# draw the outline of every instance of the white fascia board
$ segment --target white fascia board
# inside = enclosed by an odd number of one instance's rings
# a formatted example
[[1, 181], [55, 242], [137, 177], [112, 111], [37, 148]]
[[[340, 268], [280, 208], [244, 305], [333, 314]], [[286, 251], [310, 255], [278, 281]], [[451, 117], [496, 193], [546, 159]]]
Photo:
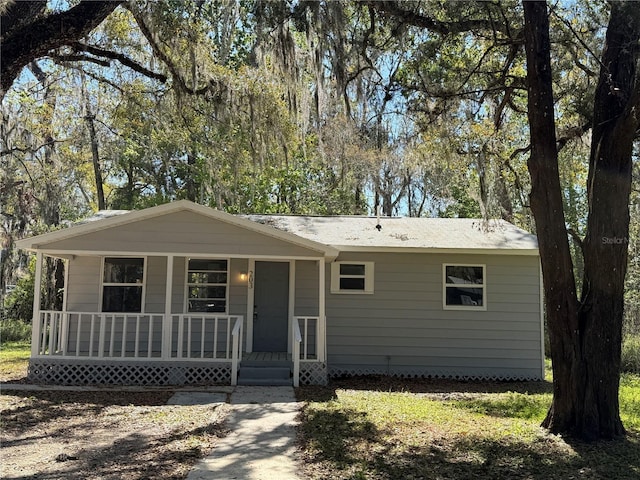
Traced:
[[186, 251], [178, 252], [148, 251], [122, 251], [100, 250], [72, 250], [74, 251], [47, 249], [45, 248], [37, 250], [45, 255], [53, 257], [68, 258], [72, 258], [86, 256], [100, 257], [104, 256], [127, 257], [141, 256], [158, 257], [174, 256], [179, 257], [207, 258], [218, 259], [222, 258], [270, 260], [277, 261], [302, 260], [316, 261], [324, 259], [327, 261], [332, 261], [332, 257], [314, 256], [294, 256], [272, 255], [243, 254], [190, 252]]
[[466, 249], [444, 248], [412, 247], [389, 247], [347, 246], [342, 246], [332, 245], [341, 252], [368, 253], [420, 253], [443, 254], [462, 254], [485, 255], [512, 255], [539, 256], [538, 249], [494, 249], [486, 248]]
[[63, 240], [85, 234], [92, 233], [122, 225], [184, 210], [196, 213], [265, 235], [312, 250], [323, 253], [326, 258], [330, 260], [336, 258], [339, 252], [331, 246], [323, 244], [246, 219], [185, 200], [178, 201], [127, 213], [78, 225], [28, 238], [17, 240], [16, 245], [19, 249], [34, 251], [46, 249], [45, 244]]

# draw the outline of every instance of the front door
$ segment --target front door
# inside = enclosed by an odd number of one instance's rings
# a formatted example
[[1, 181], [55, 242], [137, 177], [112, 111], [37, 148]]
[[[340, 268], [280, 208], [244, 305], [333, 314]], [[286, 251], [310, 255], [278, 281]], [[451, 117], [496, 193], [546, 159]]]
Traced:
[[254, 279], [255, 285], [254, 298], [253, 333], [253, 352], [287, 352], [288, 316], [289, 292], [289, 264], [284, 262], [256, 262]]

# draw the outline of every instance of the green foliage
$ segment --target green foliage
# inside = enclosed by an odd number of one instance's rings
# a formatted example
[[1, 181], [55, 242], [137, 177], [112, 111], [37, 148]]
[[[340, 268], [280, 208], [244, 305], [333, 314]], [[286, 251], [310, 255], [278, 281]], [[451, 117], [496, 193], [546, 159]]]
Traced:
[[[6, 298], [4, 307], [7, 319], [11, 319], [17, 321], [11, 329], [19, 325], [19, 322], [26, 322], [30, 324], [32, 319], [33, 311], [34, 280], [35, 274], [35, 257], [33, 257], [30, 262], [28, 271], [23, 274], [21, 278], [17, 281], [16, 286], [10, 294]], [[19, 341], [23, 337], [19, 337], [14, 339]], [[18, 328], [17, 333], [21, 330]]]
[[30, 340], [31, 332], [31, 324], [20, 320], [4, 319], [0, 321], [0, 344], [3, 344], [7, 342], [20, 342]]
[[623, 340], [622, 346], [621, 365], [621, 371], [626, 372], [640, 374], [640, 334], [626, 336]]

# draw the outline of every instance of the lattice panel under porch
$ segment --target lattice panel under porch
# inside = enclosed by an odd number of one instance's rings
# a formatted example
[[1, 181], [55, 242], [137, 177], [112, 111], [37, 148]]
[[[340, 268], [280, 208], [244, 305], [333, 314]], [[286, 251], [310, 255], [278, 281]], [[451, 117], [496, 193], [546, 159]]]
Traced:
[[47, 360], [37, 359], [30, 361], [28, 376], [30, 382], [42, 384], [73, 385], [85, 385], [89, 384], [110, 385], [191, 385], [231, 384], [231, 363], [217, 363], [213, 365], [169, 363], [116, 362], [118, 363], [60, 360]]
[[326, 385], [328, 380], [327, 373], [327, 364], [311, 362], [307, 363], [300, 363], [300, 385]]

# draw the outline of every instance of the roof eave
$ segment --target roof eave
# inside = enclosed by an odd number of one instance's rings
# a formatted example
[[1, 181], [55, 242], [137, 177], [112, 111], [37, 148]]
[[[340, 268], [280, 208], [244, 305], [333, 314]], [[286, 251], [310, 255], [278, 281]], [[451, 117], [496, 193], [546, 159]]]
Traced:
[[539, 256], [539, 252], [538, 248], [452, 248], [427, 247], [412, 247], [390, 246], [364, 246], [342, 245], [332, 245], [341, 252], [385, 253], [421, 253], [444, 254], [464, 254], [487, 255], [516, 255]]

